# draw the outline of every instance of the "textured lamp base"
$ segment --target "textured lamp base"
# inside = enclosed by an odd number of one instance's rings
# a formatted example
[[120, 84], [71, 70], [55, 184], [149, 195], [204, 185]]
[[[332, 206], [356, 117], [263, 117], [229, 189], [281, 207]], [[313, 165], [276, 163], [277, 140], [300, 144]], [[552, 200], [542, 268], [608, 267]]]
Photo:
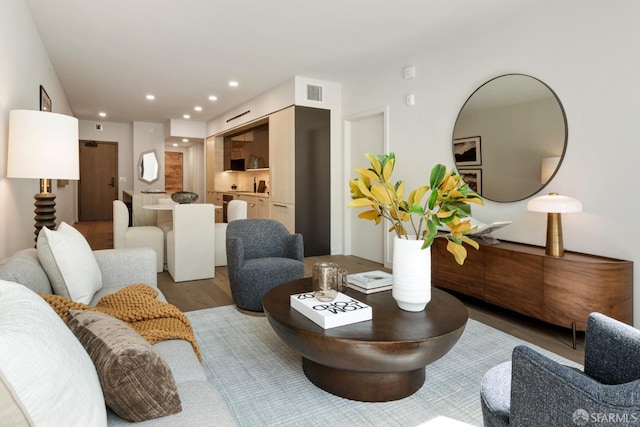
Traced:
[[55, 215], [56, 211], [55, 206], [55, 194], [47, 192], [42, 192], [34, 195], [35, 201], [34, 205], [35, 207], [35, 233], [34, 231], [36, 243], [40, 230], [44, 227], [54, 229], [56, 225], [55, 222], [56, 217]]

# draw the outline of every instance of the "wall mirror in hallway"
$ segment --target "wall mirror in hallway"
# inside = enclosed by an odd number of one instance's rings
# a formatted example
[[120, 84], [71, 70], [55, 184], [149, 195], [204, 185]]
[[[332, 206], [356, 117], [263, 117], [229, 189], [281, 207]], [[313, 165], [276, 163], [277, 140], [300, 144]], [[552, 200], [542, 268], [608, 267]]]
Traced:
[[138, 176], [140, 180], [149, 184], [153, 183], [159, 179], [159, 165], [157, 157], [156, 150], [150, 150], [141, 153], [138, 165]]

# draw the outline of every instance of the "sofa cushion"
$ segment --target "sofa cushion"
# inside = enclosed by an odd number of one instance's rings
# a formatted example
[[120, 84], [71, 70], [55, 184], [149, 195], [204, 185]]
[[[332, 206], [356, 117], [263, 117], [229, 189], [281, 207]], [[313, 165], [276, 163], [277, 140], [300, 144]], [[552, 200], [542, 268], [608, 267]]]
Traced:
[[107, 405], [121, 417], [131, 421], [137, 422], [173, 414], [182, 411], [180, 399], [172, 373], [164, 360], [138, 333], [122, 321], [103, 313], [89, 311], [69, 310], [68, 325], [88, 352], [96, 367]]
[[37, 244], [38, 257], [50, 281], [55, 294], [86, 304], [90, 303], [93, 296], [102, 286], [102, 278], [100, 269], [89, 245], [83, 235], [73, 227], [62, 222], [56, 231], [44, 227], [38, 235]]
[[0, 280], [0, 420], [9, 424], [25, 422], [29, 425], [68, 425], [105, 426], [107, 415], [99, 380], [92, 362], [84, 349], [59, 317], [42, 298], [21, 284]]
[[19, 251], [12, 256], [4, 263], [0, 267], [0, 279], [13, 282], [19, 283], [27, 287], [37, 293], [53, 293], [49, 280], [38, 258], [37, 251], [35, 248], [30, 248]]

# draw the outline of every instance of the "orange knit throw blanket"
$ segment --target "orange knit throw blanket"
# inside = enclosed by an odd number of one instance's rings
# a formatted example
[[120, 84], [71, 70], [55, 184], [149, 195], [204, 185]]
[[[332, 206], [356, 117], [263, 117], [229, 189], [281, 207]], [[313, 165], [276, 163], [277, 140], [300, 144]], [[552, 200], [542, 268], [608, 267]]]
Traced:
[[41, 294], [42, 299], [46, 300], [66, 324], [68, 315], [68, 311], [73, 309], [97, 311], [108, 314], [125, 322], [135, 330], [146, 340], [151, 344], [165, 340], [182, 339], [190, 342], [199, 360], [202, 361], [199, 347], [195, 339], [190, 322], [186, 316], [175, 306], [156, 299], [158, 291], [146, 284], [134, 284], [101, 298], [95, 307], [74, 301], [57, 295]]

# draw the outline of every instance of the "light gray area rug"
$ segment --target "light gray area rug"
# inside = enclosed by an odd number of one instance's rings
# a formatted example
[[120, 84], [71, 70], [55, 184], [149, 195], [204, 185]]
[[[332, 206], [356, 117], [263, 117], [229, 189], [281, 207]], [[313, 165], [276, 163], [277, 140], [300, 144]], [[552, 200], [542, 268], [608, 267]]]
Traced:
[[[272, 330], [266, 318], [241, 314], [232, 305], [186, 313], [191, 322], [204, 359], [204, 365], [210, 380], [222, 393], [241, 426], [373, 426], [459, 425], [453, 420], [472, 425], [482, 425], [479, 390], [482, 377], [487, 370], [499, 363], [510, 360], [512, 350], [515, 346], [526, 342], [470, 319], [460, 340], [448, 354], [426, 368], [426, 381], [422, 388], [411, 396], [394, 402], [372, 403], [353, 401], [335, 396], [316, 387], [308, 381], [302, 370], [300, 357], [286, 346]], [[574, 366], [578, 365], [550, 352], [531, 346], [554, 359]]]

